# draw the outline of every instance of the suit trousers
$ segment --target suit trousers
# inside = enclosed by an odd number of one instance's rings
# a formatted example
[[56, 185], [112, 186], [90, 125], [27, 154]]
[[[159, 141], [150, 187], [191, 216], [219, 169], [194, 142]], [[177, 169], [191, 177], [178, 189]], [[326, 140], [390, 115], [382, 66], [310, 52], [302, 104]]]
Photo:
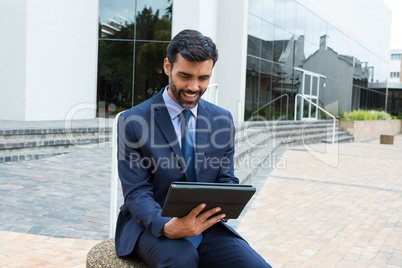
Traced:
[[138, 256], [151, 267], [166, 267], [189, 268], [193, 267], [218, 268], [230, 267], [231, 268], [246, 268], [271, 267], [245, 240], [230, 231], [222, 224], [222, 223], [218, 223], [203, 232], [203, 239], [200, 245], [196, 248], [186, 239], [170, 239], [163, 237], [157, 238], [146, 230], [142, 232], [134, 249], [134, 254]]

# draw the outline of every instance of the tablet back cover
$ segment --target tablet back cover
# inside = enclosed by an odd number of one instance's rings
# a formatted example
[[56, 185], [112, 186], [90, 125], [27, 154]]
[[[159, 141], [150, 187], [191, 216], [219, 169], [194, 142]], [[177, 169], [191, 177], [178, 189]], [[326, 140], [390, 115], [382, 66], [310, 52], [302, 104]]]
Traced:
[[250, 185], [229, 184], [215, 183], [182, 182], [173, 182], [171, 185], [164, 204], [161, 214], [164, 217], [184, 217], [194, 208], [200, 204], [205, 202], [206, 206], [203, 211], [216, 207], [221, 207], [222, 210], [216, 214], [226, 213], [225, 219], [234, 219], [238, 217], [245, 206], [254, 194], [256, 189]]

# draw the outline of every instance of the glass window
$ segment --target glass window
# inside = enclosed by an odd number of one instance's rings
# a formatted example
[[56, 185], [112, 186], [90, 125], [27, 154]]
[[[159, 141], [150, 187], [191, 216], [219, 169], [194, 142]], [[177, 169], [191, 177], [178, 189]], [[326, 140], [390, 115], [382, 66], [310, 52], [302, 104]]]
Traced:
[[133, 42], [115, 41], [111, 41], [99, 40], [98, 61], [98, 74], [97, 97], [98, 102], [104, 102], [106, 109], [112, 112], [118, 108], [126, 109], [132, 107], [132, 92], [133, 60]]
[[261, 57], [265, 59], [272, 60], [273, 60], [273, 56], [274, 36], [274, 28], [273, 24], [263, 21], [262, 34], [261, 53]]
[[155, 95], [159, 90], [168, 84], [168, 78], [163, 70], [163, 61], [166, 56], [167, 43], [161, 43], [153, 42], [147, 43], [137, 42], [136, 46], [135, 81], [134, 88], [135, 96], [134, 105], [136, 105]]
[[297, 3], [295, 7], [296, 9], [296, 13], [294, 29], [294, 34], [298, 35], [299, 36], [305, 36], [305, 24], [306, 10], [304, 7]]
[[172, 5], [171, 1], [161, 1], [137, 0], [137, 13], [136, 20], [137, 24], [136, 29], [136, 40], [160, 40], [169, 41], [171, 37], [170, 28], [172, 12]]
[[134, 35], [134, 20], [135, 12], [134, 14], [135, 2], [132, 0], [117, 0], [115, 1], [99, 0], [99, 37], [103, 38], [126, 39], [133, 39]]
[[275, 20], [274, 24], [278, 27], [285, 29], [286, 13], [286, 2], [289, 0], [275, 0], [275, 14], [274, 18]]
[[295, 34], [296, 30], [295, 29], [296, 11], [296, 2], [292, 1], [291, 1], [287, 3], [286, 8], [286, 17], [285, 26], [285, 30], [293, 34]]
[[249, 0], [249, 7], [248, 9], [249, 13], [254, 15], [260, 18], [262, 18], [263, 2], [263, 0]]
[[400, 60], [401, 58], [401, 54], [391, 54], [391, 60]]
[[[112, 112], [122, 109], [127, 109], [151, 96], [167, 84], [167, 77], [162, 71], [163, 60], [166, 54], [166, 48], [171, 37], [172, 0], [161, 1], [155, 0], [119, 0], [113, 1], [99, 0], [99, 23], [98, 76], [98, 90], [97, 95], [99, 108], [106, 104], [106, 111]], [[153, 42], [143, 42], [149, 39]]]
[[245, 108], [245, 120], [249, 120], [253, 114], [258, 108], [258, 99], [260, 68], [260, 62], [261, 60], [251, 56], [248, 56], [247, 59], [246, 81], [246, 85]]
[[265, 21], [273, 23], [275, 22], [274, 17], [275, 19], [275, 0], [263, 0], [263, 6], [262, 10], [263, 10], [262, 16]]
[[304, 32], [305, 38], [306, 40], [312, 42], [312, 41], [314, 38], [314, 17], [313, 13], [307, 10], [305, 15], [305, 34]]
[[312, 14], [312, 25], [313, 23], [312, 32], [312, 37], [311, 42], [314, 44], [319, 45], [320, 41], [320, 18], [318, 17], [314, 14]]
[[261, 38], [262, 24], [262, 20], [259, 18], [253, 15], [249, 14], [248, 21], [248, 49], [247, 53], [255, 56], [260, 57], [261, 53], [261, 42], [262, 42]]

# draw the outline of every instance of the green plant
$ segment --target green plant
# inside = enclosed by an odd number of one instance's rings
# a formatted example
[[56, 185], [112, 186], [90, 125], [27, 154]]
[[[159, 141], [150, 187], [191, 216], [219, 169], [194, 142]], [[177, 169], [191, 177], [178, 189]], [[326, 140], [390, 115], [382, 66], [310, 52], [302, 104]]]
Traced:
[[352, 121], [371, 120], [386, 120], [391, 119], [391, 115], [387, 113], [384, 111], [378, 111], [372, 110], [368, 111], [358, 109], [360, 110], [355, 110], [347, 113], [343, 113], [341, 120], [344, 121]]

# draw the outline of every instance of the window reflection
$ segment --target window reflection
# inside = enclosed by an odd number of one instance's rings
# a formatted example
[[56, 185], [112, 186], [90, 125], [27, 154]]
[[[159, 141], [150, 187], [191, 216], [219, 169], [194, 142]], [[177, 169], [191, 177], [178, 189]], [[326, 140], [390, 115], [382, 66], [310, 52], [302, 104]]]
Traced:
[[172, 4], [171, 0], [160, 1], [153, 1], [137, 0], [137, 15], [136, 20], [137, 24], [136, 31], [136, 39], [141, 40], [164, 40], [169, 41], [171, 37], [170, 34], [170, 27], [172, 12]]
[[263, 0], [262, 14], [262, 18], [266, 21], [272, 23], [274, 23], [275, 5], [275, 0]]
[[147, 99], [167, 83], [167, 77], [162, 72], [162, 66], [166, 53], [166, 48], [171, 37], [172, 0], [155, 0], [151, 1], [139, 0], [119, 0], [113, 1], [99, 0], [99, 23], [98, 86], [97, 98], [100, 112], [104, 106], [105, 112], [115, 113], [122, 109], [127, 109]]
[[132, 39], [134, 35], [134, 8], [135, 2], [132, 0], [118, 0], [114, 1], [100, 0], [99, 3], [99, 37], [104, 38], [128, 39]]
[[[249, 13], [261, 18], [262, 16], [262, 14], [263, 0], [250, 0], [249, 3], [249, 7], [248, 11]], [[266, 2], [265, 0], [264, 2]]]
[[285, 29], [286, 13], [286, 3], [289, 1], [287, 0], [275, 0], [275, 14], [274, 16], [275, 22], [274, 24], [278, 27]]
[[111, 112], [119, 107], [126, 108], [131, 107], [132, 97], [132, 85], [133, 49], [133, 42], [120, 42], [99, 40], [98, 61], [98, 84], [97, 97], [98, 103], [102, 101], [104, 107]]
[[136, 48], [136, 57], [135, 80], [135, 98], [134, 105], [136, 105], [155, 95], [158, 91], [167, 85], [168, 81], [167, 77], [163, 71], [163, 60], [166, 55], [166, 49], [168, 44], [164, 43], [158, 43], [153, 42], [149, 43], [137, 43]]
[[[319, 95], [318, 103], [323, 106], [339, 100], [339, 110], [346, 111], [357, 108], [380, 107], [384, 98], [382, 89], [374, 90], [372, 86], [387, 79], [387, 63], [358, 43], [304, 7], [296, 1], [290, 0], [250, 0], [248, 32], [248, 54], [246, 92], [246, 120], [254, 113], [273, 119], [279, 110], [272, 111], [277, 108], [276, 104], [269, 108], [262, 108], [266, 103], [287, 92], [291, 93], [291, 99], [301, 88], [301, 72], [294, 68], [299, 68], [310, 71], [327, 79], [311, 80], [315, 85], [319, 85], [320, 91], [311, 93]], [[262, 15], [259, 11], [262, 2]]]

